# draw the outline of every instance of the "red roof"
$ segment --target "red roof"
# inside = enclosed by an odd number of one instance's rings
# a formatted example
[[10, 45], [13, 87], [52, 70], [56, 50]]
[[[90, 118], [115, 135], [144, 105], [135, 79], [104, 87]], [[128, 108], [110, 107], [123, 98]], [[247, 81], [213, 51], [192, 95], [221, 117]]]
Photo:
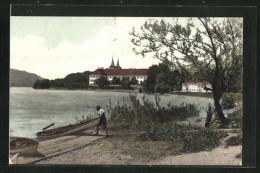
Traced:
[[131, 75], [135, 76], [136, 75], [148, 75], [148, 69], [97, 69], [90, 75], [123, 75], [121, 76]]
[[185, 83], [195, 83], [204, 82], [208, 82], [205, 80], [192, 80], [184, 82]]

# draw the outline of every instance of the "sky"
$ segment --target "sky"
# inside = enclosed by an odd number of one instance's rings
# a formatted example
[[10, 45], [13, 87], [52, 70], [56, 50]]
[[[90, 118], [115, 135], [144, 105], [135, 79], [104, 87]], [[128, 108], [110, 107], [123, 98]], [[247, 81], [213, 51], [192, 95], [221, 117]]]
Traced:
[[21, 70], [37, 74], [44, 78], [51, 79], [62, 78], [71, 73], [87, 71], [93, 71], [99, 67], [107, 68], [110, 66], [112, 57], [113, 55], [115, 63], [119, 59], [122, 68], [147, 68], [154, 64], [158, 64], [159, 60], [149, 57], [144, 58], [139, 55], [138, 56], [132, 51], [133, 46], [129, 32], [133, 27], [138, 28], [149, 18], [113, 17], [22, 17], [12, 16], [10, 20], [10, 68]]
[[[113, 56], [115, 64], [119, 58], [121, 68], [149, 68], [151, 65], [160, 63], [158, 59], [154, 59], [151, 55], [147, 55], [144, 59], [141, 55], [136, 55], [133, 50], [134, 46], [131, 42], [131, 37], [128, 33], [135, 27], [136, 31], [140, 31], [140, 27], [149, 19], [159, 20], [163, 19], [167, 22], [171, 23], [174, 18], [164, 18], [126, 17], [51, 17], [11, 16], [10, 21], [10, 68], [15, 69], [22, 70], [36, 74], [44, 78], [49, 79], [63, 78], [70, 73], [89, 71], [93, 71], [98, 68], [109, 68]], [[178, 24], [185, 25], [187, 22], [187, 18], [178, 18]], [[195, 20], [194, 24], [199, 27], [200, 23]]]

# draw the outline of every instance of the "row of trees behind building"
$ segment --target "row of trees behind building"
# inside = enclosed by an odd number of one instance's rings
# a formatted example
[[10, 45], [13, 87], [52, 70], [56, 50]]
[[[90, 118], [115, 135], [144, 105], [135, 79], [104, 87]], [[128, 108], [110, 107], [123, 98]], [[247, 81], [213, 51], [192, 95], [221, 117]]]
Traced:
[[[147, 80], [146, 80], [140, 84], [145, 87], [147, 92], [152, 93], [167, 93], [176, 91], [180, 91], [182, 88], [182, 83], [185, 81], [194, 79], [199, 77], [198, 72], [192, 73], [187, 71], [181, 73], [177, 70], [172, 70], [167, 63], [161, 63], [158, 65], [153, 65], [149, 67], [148, 73]], [[53, 80], [43, 79], [45, 80], [38, 80], [33, 84], [33, 88], [38, 89], [58, 88], [71, 89], [86, 89], [90, 88], [89, 83], [89, 77], [91, 73], [90, 71], [86, 71], [82, 73], [72, 73], [68, 75], [64, 78], [60, 78]], [[124, 77], [121, 79], [117, 77], [113, 77], [113, 78], [110, 82], [106, 76], [102, 76], [96, 80], [96, 85], [92, 88], [109, 89], [132, 89], [131, 85], [132, 86], [138, 84], [138, 80], [134, 77], [130, 78], [128, 77]], [[231, 88], [229, 88], [229, 92], [242, 92], [242, 74], [241, 76], [241, 82]]]

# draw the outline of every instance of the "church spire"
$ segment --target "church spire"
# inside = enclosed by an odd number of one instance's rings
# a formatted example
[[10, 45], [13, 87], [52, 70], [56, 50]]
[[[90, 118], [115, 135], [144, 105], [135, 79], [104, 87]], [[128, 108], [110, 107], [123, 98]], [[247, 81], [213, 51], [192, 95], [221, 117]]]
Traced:
[[114, 68], [115, 67], [113, 57], [112, 55], [112, 60], [110, 68]]
[[119, 59], [118, 57], [117, 64], [117, 65], [115, 66], [120, 67], [119, 63]]
[[112, 60], [111, 64], [109, 68], [112, 69], [121, 69], [121, 68], [119, 64], [119, 58], [118, 58], [116, 67], [114, 61], [114, 60], [112, 55]]

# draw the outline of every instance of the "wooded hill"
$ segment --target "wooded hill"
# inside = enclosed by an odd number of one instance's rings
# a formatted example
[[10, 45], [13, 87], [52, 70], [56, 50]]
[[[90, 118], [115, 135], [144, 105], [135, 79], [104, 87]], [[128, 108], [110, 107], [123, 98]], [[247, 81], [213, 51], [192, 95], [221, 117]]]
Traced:
[[33, 73], [31, 73], [24, 71], [14, 69], [10, 69], [10, 86], [13, 87], [32, 87], [35, 81], [39, 80], [43, 80], [43, 78]]

